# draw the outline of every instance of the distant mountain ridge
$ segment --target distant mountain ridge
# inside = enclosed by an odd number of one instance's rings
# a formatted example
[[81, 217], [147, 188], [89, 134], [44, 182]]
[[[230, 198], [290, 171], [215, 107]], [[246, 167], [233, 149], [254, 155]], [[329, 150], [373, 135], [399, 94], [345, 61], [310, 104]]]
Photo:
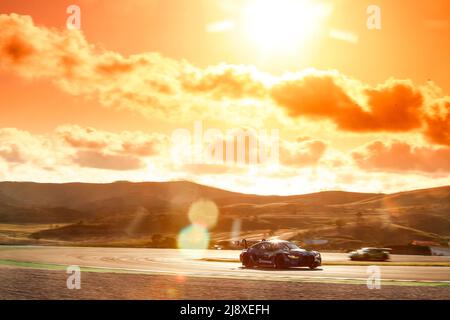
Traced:
[[95, 205], [109, 200], [127, 202], [131, 205], [141, 205], [150, 201], [161, 204], [174, 201], [181, 203], [189, 203], [199, 198], [207, 198], [223, 205], [240, 202], [248, 202], [254, 204], [272, 203], [277, 201], [290, 202], [297, 202], [331, 204], [345, 203], [354, 200], [369, 199], [379, 194], [336, 191], [328, 191], [302, 195], [284, 196], [266, 196], [233, 192], [185, 181], [165, 182], [121, 182], [101, 184], [81, 183], [68, 183], [60, 184], [24, 182], [0, 182], [0, 202], [12, 203], [24, 206], [53, 207], [63, 206], [73, 209], [83, 209], [87, 206]]

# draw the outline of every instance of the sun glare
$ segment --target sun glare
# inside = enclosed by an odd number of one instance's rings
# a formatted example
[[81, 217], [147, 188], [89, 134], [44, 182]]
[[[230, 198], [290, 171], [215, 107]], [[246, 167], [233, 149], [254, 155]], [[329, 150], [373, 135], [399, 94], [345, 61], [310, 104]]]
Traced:
[[308, 39], [312, 37], [325, 17], [329, 15], [331, 11], [329, 7], [323, 4], [314, 3], [310, 0], [249, 0], [244, 12], [245, 25], [247, 36], [262, 50], [266, 53], [289, 53], [298, 50]]

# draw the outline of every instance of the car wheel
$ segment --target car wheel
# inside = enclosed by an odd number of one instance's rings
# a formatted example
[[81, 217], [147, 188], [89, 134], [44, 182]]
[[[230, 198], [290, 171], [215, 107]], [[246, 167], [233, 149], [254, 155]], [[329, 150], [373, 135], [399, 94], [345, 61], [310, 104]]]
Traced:
[[276, 269], [282, 269], [286, 268], [285, 262], [283, 256], [279, 255], [277, 256], [276, 256], [274, 265]]
[[253, 261], [249, 255], [245, 255], [243, 259], [243, 262], [242, 262], [244, 266], [250, 268], [254, 266]]
[[318, 265], [314, 263], [315, 264], [313, 264], [308, 267], [312, 270], [316, 269], [318, 266]]

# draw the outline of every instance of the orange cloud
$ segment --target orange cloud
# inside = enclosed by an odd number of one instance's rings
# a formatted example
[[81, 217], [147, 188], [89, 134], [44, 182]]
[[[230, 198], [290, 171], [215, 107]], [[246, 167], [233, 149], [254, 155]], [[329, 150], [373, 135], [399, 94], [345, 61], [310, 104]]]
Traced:
[[[74, 30], [58, 31], [35, 25], [31, 17], [14, 14], [1, 14], [0, 19], [0, 68], [28, 78], [44, 78], [52, 81], [65, 91], [75, 95], [81, 95], [96, 99], [103, 105], [130, 108], [148, 115], [169, 114], [179, 118], [198, 115], [215, 117], [223, 121], [225, 115], [239, 113], [226, 121], [243, 121], [238, 125], [256, 124], [278, 117], [277, 106], [287, 111], [288, 116], [331, 121], [341, 130], [360, 133], [369, 132], [382, 132], [399, 133], [413, 131], [421, 132], [433, 143], [450, 146], [449, 130], [450, 120], [449, 113], [435, 114], [430, 106], [436, 104], [436, 99], [430, 99], [423, 90], [409, 81], [389, 80], [381, 85], [373, 87], [335, 72], [308, 71], [278, 77], [260, 72], [251, 67], [227, 65], [214, 66], [202, 69], [185, 62], [164, 57], [156, 53], [144, 53], [125, 57], [117, 53], [105, 50], [88, 43], [81, 32]], [[249, 107], [248, 98], [254, 99], [255, 108]], [[126, 144], [122, 147], [132, 151], [134, 146]], [[150, 145], [145, 145], [139, 152], [149, 152], [142, 149], [151, 149]], [[66, 142], [77, 144], [77, 140]]]
[[359, 105], [342, 84], [337, 81], [336, 76], [329, 74], [316, 75], [311, 74], [297, 79], [282, 81], [272, 88], [272, 98], [280, 105], [287, 109], [290, 116], [297, 117], [308, 117], [314, 119], [328, 119], [332, 121], [342, 130], [361, 132], [370, 132], [379, 131], [400, 132], [416, 129], [422, 127], [423, 99], [422, 94], [411, 84], [405, 81], [388, 81], [384, 85], [371, 89], [360, 89], [362, 95], [368, 101], [366, 106]]
[[444, 100], [443, 102], [436, 104], [433, 108], [435, 114], [427, 116], [425, 120], [427, 127], [425, 135], [431, 142], [442, 145], [450, 146], [450, 100]]
[[26, 161], [26, 160], [22, 154], [20, 148], [15, 144], [11, 144], [9, 145], [5, 145], [0, 148], [0, 157], [7, 161], [7, 162], [18, 163], [22, 163]]
[[66, 125], [58, 128], [57, 132], [62, 139], [70, 146], [77, 149], [91, 149], [97, 151], [102, 151], [106, 150], [113, 153], [146, 157], [149, 156], [153, 156], [158, 154], [166, 137], [162, 135], [154, 134], [151, 135], [140, 132], [130, 132], [114, 133], [96, 130], [92, 128], [88, 128], [72, 125], [73, 126]]
[[[229, 188], [238, 191], [271, 194], [275, 193], [292, 194], [330, 189], [338, 189], [359, 191], [364, 190], [373, 192], [432, 186], [448, 183], [448, 177], [450, 158], [449, 149], [424, 147], [420, 148], [410, 146], [402, 142], [387, 144], [377, 142], [353, 153], [353, 161], [347, 161], [347, 156], [330, 147], [326, 147], [324, 142], [303, 136], [294, 142], [280, 141], [280, 166], [259, 166], [216, 164], [188, 163], [177, 167], [170, 162], [167, 150], [160, 150], [158, 137], [140, 132], [128, 132], [116, 133], [69, 125], [57, 128], [55, 132], [44, 134], [34, 134], [13, 128], [0, 129], [0, 179], [5, 180], [49, 182], [67, 182], [72, 181], [95, 182], [109, 182], [119, 180], [141, 181], [145, 179], [156, 180], [186, 179], [218, 187]], [[155, 141], [157, 154], [150, 156], [141, 155], [139, 146], [143, 146], [146, 155], [145, 141]], [[337, 166], [332, 162], [340, 157], [345, 157], [344, 162]], [[167, 147], [167, 142], [162, 138], [162, 145]], [[72, 139], [65, 139], [71, 131]], [[376, 176], [370, 172], [377, 170]]]
[[282, 145], [280, 149], [280, 162], [286, 166], [299, 167], [313, 166], [319, 162], [323, 156], [326, 150], [327, 146], [324, 142], [317, 140], [311, 140], [301, 141], [301, 140], [293, 143], [285, 142]]
[[75, 164], [81, 167], [122, 171], [143, 169], [147, 166], [146, 160], [160, 155], [163, 151], [163, 147], [166, 142], [165, 136], [157, 134], [147, 134], [140, 132], [130, 132], [114, 133], [71, 125], [58, 127], [54, 133], [45, 135], [33, 135], [28, 132], [12, 128], [0, 129], [0, 159], [8, 164], [18, 166], [35, 166], [47, 170], [64, 167], [70, 167]]
[[172, 93], [177, 90], [172, 87], [177, 85], [176, 80], [184, 64], [173, 60], [164, 58], [157, 54], [145, 54], [126, 57], [89, 44], [80, 31], [76, 30], [57, 31], [53, 29], [35, 26], [31, 17], [14, 14], [7, 15], [3, 14], [0, 17], [0, 67], [5, 70], [16, 73], [26, 78], [46, 78], [53, 81], [64, 90], [72, 94], [96, 97], [102, 104], [139, 109], [143, 111], [155, 108], [162, 108], [168, 105], [165, 100], [170, 100]]
[[386, 144], [380, 141], [376, 141], [368, 145], [361, 151], [356, 151], [351, 155], [360, 168], [369, 170], [401, 172], [410, 171], [414, 171], [430, 173], [436, 173], [441, 172], [450, 173], [450, 148], [441, 148], [415, 147], [403, 142], [395, 141], [390, 144]]
[[98, 100], [102, 105], [132, 109], [149, 116], [160, 115], [178, 117], [196, 112], [208, 113], [220, 117], [213, 109], [226, 97], [238, 100], [248, 97], [264, 95], [265, 89], [261, 82], [256, 80], [248, 67], [228, 66], [218, 66], [205, 69], [198, 68], [184, 61], [180, 61], [164, 57], [157, 53], [145, 53], [125, 56], [88, 43], [81, 32], [77, 30], [58, 31], [35, 25], [31, 17], [14, 14], [1, 14], [0, 19], [0, 68], [27, 78], [38, 78], [49, 79], [63, 90], [74, 95], [81, 95]]
[[107, 141], [106, 141], [95, 136], [95, 130], [91, 128], [71, 127], [66, 126], [59, 129], [60, 134], [66, 143], [75, 148], [101, 149], [108, 145]]
[[116, 170], [135, 170], [140, 169], [145, 167], [145, 163], [140, 158], [133, 156], [126, 155], [108, 154], [102, 151], [88, 150], [84, 151], [79, 151], [71, 158], [75, 163], [81, 166], [86, 167], [101, 169]]
[[41, 156], [44, 158], [49, 155], [47, 152], [43, 152], [43, 150], [49, 149], [50, 145], [45, 143], [40, 137], [34, 136], [27, 132], [13, 128], [0, 128], [0, 158], [8, 163], [15, 164], [23, 164], [30, 162], [38, 163], [44, 166], [51, 160], [42, 159]]
[[4, 58], [8, 60], [14, 64], [22, 63], [25, 59], [34, 53], [34, 48], [31, 46], [23, 39], [18, 36], [13, 36], [3, 45], [2, 51]]
[[263, 98], [267, 93], [267, 89], [261, 81], [255, 79], [254, 73], [256, 73], [254, 69], [244, 67], [224, 65], [220, 65], [218, 66], [210, 67], [201, 72], [190, 73], [182, 78], [182, 85], [185, 90], [192, 93], [203, 93], [210, 94], [216, 98], [233, 98], [237, 99], [250, 97], [251, 98]]

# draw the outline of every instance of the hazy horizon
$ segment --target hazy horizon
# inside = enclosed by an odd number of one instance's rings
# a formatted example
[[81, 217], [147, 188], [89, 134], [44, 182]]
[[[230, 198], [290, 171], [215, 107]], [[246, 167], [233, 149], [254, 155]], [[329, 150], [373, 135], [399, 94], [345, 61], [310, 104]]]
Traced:
[[119, 183], [141, 184], [150, 183], [180, 183], [185, 182], [207, 187], [219, 189], [225, 191], [236, 193], [252, 195], [269, 196], [287, 196], [306, 195], [324, 192], [334, 192], [357, 193], [370, 193], [382, 195], [388, 195], [400, 193], [405, 193], [415, 191], [435, 189], [450, 187], [450, 184], [446, 185], [440, 185], [427, 188], [411, 189], [406, 189], [395, 192], [390, 193], [376, 192], [365, 192], [350, 190], [328, 189], [305, 193], [297, 193], [275, 194], [277, 193], [269, 194], [259, 194], [242, 192], [235, 190], [227, 188], [223, 188], [217, 187], [213, 185], [201, 184], [193, 181], [185, 180], [156, 181], [134, 181], [120, 180], [108, 182], [103, 182], [97, 183], [93, 182], [71, 181], [58, 183], [52, 182], [19, 181], [4, 180], [0, 182], [1, 183], [24, 183], [47, 184], [54, 184], [58, 185], [67, 184], [88, 184], [103, 185]]

